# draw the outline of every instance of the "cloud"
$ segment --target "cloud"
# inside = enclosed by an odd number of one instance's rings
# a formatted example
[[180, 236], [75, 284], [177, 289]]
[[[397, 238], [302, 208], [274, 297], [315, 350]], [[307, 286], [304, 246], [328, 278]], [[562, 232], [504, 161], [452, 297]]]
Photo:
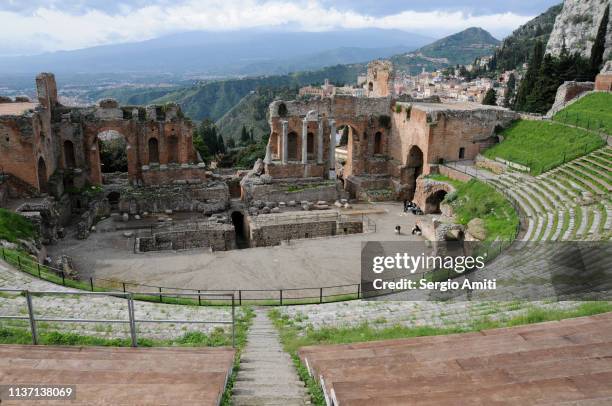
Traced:
[[[424, 11], [406, 10], [387, 15], [377, 16], [323, 4], [316, 0], [293, 1], [289, 0], [203, 0], [163, 1], [143, 6], [138, 0], [127, 3], [114, 3], [113, 11], [97, 8], [81, 8], [77, 11], [60, 9], [57, 2], [41, 4], [29, 11], [5, 9], [0, 12], [0, 37], [12, 47], [11, 52], [21, 46], [24, 53], [74, 49], [111, 43], [140, 41], [175, 32], [196, 30], [219, 31], [255, 28], [279, 28], [303, 31], [320, 31], [336, 29], [377, 28], [391, 28], [432, 35], [438, 37], [472, 26], [480, 26], [498, 36], [503, 36], [532, 17], [509, 12], [480, 15], [476, 15], [461, 11]], [[10, 48], [4, 47], [0, 52], [6, 52]]]

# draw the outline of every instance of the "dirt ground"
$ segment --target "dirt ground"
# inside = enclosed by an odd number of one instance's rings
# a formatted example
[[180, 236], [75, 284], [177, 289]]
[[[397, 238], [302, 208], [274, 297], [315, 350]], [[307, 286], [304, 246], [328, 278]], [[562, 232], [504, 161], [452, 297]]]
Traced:
[[[82, 277], [92, 277], [136, 282], [158, 286], [210, 290], [261, 289], [283, 289], [326, 286], [356, 283], [360, 281], [360, 254], [362, 241], [378, 241], [419, 240], [423, 238], [410, 235], [410, 230], [414, 226], [415, 216], [403, 213], [401, 203], [382, 203], [380, 204], [359, 205], [354, 209], [377, 209], [383, 213], [367, 215], [376, 223], [376, 232], [326, 238], [293, 240], [290, 245], [212, 252], [200, 250], [170, 251], [137, 254], [133, 252], [134, 238], [125, 238], [121, 231], [92, 233], [86, 241], [66, 238], [48, 249], [52, 256], [64, 254], [71, 256]], [[401, 225], [402, 235], [395, 235], [395, 225]]]

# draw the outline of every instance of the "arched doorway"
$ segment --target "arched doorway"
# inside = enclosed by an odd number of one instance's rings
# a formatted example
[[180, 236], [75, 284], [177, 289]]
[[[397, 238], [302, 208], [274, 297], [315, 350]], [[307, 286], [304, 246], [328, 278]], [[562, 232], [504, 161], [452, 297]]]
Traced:
[[236, 245], [238, 249], [249, 248], [249, 242], [245, 232], [244, 215], [238, 211], [234, 211], [231, 215], [232, 222], [234, 226], [235, 231]]
[[107, 196], [108, 202], [109, 200], [110, 207], [112, 211], [115, 211], [119, 209], [120, 193], [117, 191], [112, 191], [114, 192], [110, 192]]
[[297, 133], [293, 132], [290, 132], [287, 137], [287, 147], [288, 159], [290, 160], [294, 160], [294, 161], [298, 159], [298, 138]]
[[127, 146], [126, 139], [118, 132], [114, 130], [107, 130], [98, 134], [98, 148], [100, 156], [101, 172], [103, 173], [128, 172]]
[[167, 139], [168, 162], [169, 163], [178, 163], [179, 159], [178, 158], [178, 141], [177, 137], [173, 136], [172, 136]]
[[382, 154], [382, 133], [380, 132], [376, 132], [374, 140], [374, 154]]
[[423, 154], [421, 150], [418, 146], [415, 145], [410, 148], [407, 159], [405, 168], [403, 170], [402, 177], [402, 181], [408, 185], [408, 194], [407, 199], [412, 201], [416, 187], [416, 181], [418, 177], [422, 174], [423, 170]]
[[426, 198], [426, 204], [424, 210], [425, 213], [437, 214], [440, 213], [440, 204], [444, 199], [447, 193], [445, 190], [440, 190], [433, 193]]
[[148, 142], [148, 160], [149, 164], [154, 163], [159, 163], [159, 153], [158, 140], [155, 138], [150, 138]]
[[40, 157], [38, 161], [37, 168], [38, 179], [39, 189], [40, 193], [48, 193], [48, 182], [46, 164], [43, 158], [44, 157]]
[[315, 150], [314, 152], [315, 147], [314, 138], [314, 134], [309, 132], [308, 134], [307, 132], [307, 158], [309, 159], [313, 159]]
[[373, 91], [373, 82], [369, 82], [368, 85], [368, 91], [371, 92]]
[[68, 168], [72, 168], [76, 167], [76, 160], [75, 156], [74, 145], [72, 141], [68, 140], [67, 139], [64, 143], [63, 147], [64, 153], [64, 159], [65, 167]]

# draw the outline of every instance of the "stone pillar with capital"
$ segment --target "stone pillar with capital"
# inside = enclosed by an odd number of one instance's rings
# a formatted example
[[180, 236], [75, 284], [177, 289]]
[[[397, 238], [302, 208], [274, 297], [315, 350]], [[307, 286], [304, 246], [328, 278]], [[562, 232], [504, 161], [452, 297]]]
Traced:
[[283, 164], [287, 164], [288, 158], [288, 123], [285, 119], [281, 122], [282, 128], [282, 141], [281, 162]]
[[336, 175], [335, 170], [335, 164], [336, 158], [335, 160], [336, 137], [336, 122], [334, 119], [330, 119], [329, 122], [330, 129], [329, 152], [329, 157], [328, 155], [329, 163], [329, 179], [335, 179]]
[[308, 122], [305, 118], [303, 121], [302, 128], [302, 164], [306, 164], [307, 162], [307, 150], [308, 126]]
[[317, 145], [317, 163], [319, 164], [323, 164], [323, 144], [324, 146], [323, 139], [323, 132], [324, 132], [322, 119], [319, 118], [318, 123]]

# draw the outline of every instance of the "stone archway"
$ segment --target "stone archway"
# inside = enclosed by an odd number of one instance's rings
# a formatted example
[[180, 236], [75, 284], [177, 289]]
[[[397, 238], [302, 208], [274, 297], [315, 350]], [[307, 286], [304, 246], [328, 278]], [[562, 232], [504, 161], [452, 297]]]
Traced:
[[149, 139], [148, 144], [148, 162], [149, 164], [154, 163], [158, 163], [160, 162], [159, 157], [159, 144], [157, 139], [153, 137]]
[[75, 168], [76, 166], [76, 160], [74, 146], [73, 142], [69, 140], [65, 140], [63, 145], [64, 159], [65, 168]]
[[118, 131], [113, 129], [101, 131], [97, 135], [97, 140], [100, 164], [100, 171], [103, 173], [128, 172], [128, 151], [129, 145], [125, 136]]
[[294, 161], [298, 160], [298, 137], [297, 133], [292, 131], [287, 136], [287, 148], [288, 160], [290, 160]]
[[48, 182], [47, 169], [45, 161], [42, 156], [38, 158], [37, 166], [38, 184], [40, 193], [48, 193]]
[[315, 138], [313, 133], [308, 131], [307, 136], [307, 159], [310, 160], [314, 159], [315, 149]]
[[239, 211], [235, 211], [231, 213], [231, 219], [234, 226], [235, 235], [236, 241], [236, 247], [239, 249], [248, 248], [249, 244], [248, 237], [246, 233], [244, 214]]
[[417, 145], [413, 145], [410, 149], [407, 156], [406, 165], [402, 168], [401, 177], [401, 182], [405, 185], [406, 193], [406, 198], [409, 200], [413, 200], [417, 184], [417, 178], [422, 174], [424, 161], [422, 150]]
[[425, 206], [423, 209], [424, 213], [433, 214], [440, 214], [440, 204], [444, 199], [447, 194], [447, 190], [438, 190], [431, 194], [426, 198], [425, 202]]
[[381, 154], [383, 153], [382, 142], [382, 133], [380, 132], [376, 132], [374, 139], [374, 154]]

